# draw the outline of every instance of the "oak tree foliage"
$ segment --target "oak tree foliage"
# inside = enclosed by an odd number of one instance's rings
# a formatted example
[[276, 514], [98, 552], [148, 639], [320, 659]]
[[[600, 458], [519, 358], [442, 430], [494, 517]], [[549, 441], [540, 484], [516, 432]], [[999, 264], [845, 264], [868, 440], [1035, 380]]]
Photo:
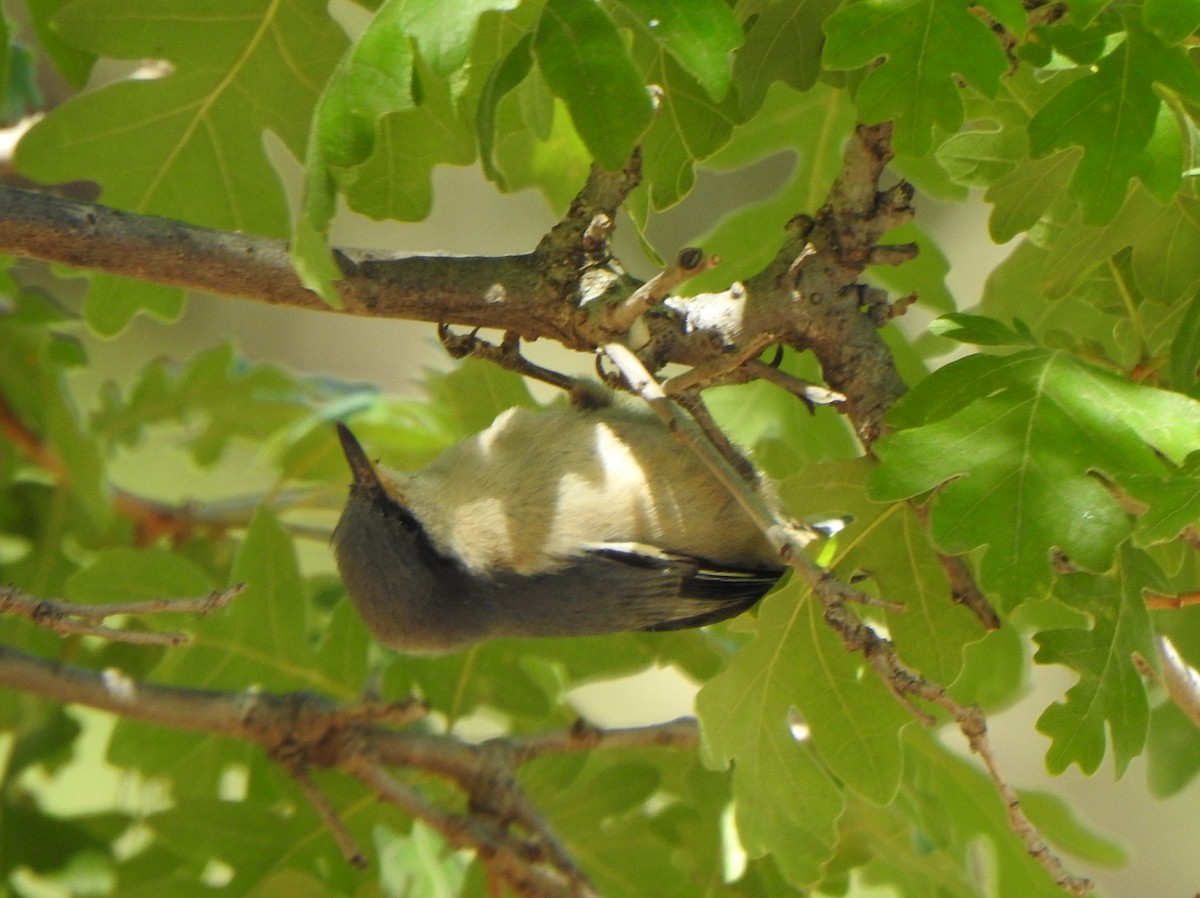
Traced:
[[[306, 284], [330, 298], [338, 275], [327, 237], [338, 202], [376, 219], [422, 220], [436, 201], [430, 175], [437, 166], [479, 166], [498, 191], [536, 190], [561, 215], [595, 164], [618, 170], [640, 146], [643, 175], [621, 218], [663, 260], [680, 247], [650, 245], [649, 224], [694, 191], [698, 170], [733, 172], [783, 153], [793, 164], [777, 191], [698, 227], [692, 242], [722, 263], [685, 284], [684, 293], [724, 290], [774, 259], [790, 217], [822, 206], [857, 123], [893, 122], [891, 175], [917, 186], [917, 217], [884, 242], [920, 246], [915, 261], [870, 268], [866, 277], [935, 317], [929, 329], [889, 322], [884, 333], [908, 387], [869, 457], [832, 407], [809, 415], [793, 396], [762, 382], [708, 391], [714, 415], [776, 481], [791, 515], [853, 514], [819, 559], [840, 577], [906, 608], [854, 610], [891, 639], [903, 661], [964, 704], [999, 710], [1016, 699], [1037, 664], [1067, 667], [1076, 682], [1039, 717], [1049, 770], [1092, 773], [1148, 753], [1152, 784], [1165, 795], [1183, 788], [1200, 768], [1195, 726], [1155, 682], [1163, 635], [1187, 663], [1200, 664], [1199, 611], [1185, 606], [1200, 588], [1200, 260], [1198, 3], [1173, 0], [1040, 2], [1032, 0], [358, 0], [9, 0], [0, 57], [8, 120], [43, 112], [17, 145], [9, 174], [42, 186], [93, 182], [107, 207], [291, 241], [292, 262]], [[184, 364], [155, 361], [81, 402], [89, 334], [118, 340], [137, 314], [176, 319], [185, 299], [180, 288], [91, 271], [82, 305], [63, 304], [52, 292], [86, 273], [55, 267], [31, 288], [27, 261], [0, 269], [0, 583], [82, 604], [198, 595], [244, 581], [247, 591], [210, 617], [127, 616], [126, 630], [187, 630], [192, 640], [173, 648], [53, 634], [18, 616], [0, 616], [2, 645], [92, 671], [118, 670], [133, 681], [210, 690], [304, 691], [354, 703], [369, 684], [387, 699], [419, 694], [433, 710], [418, 726], [441, 732], [470, 720], [490, 733], [532, 734], [571, 726], [573, 687], [665, 664], [700, 682], [698, 751], [642, 747], [549, 755], [520, 767], [520, 786], [597, 891], [608, 896], [847, 894], [868, 883], [904, 896], [976, 896], [1053, 896], [1063, 891], [1010, 827], [1004, 801], [977, 765], [899, 702], [862, 653], [849, 652], [797, 576], [740, 619], [702, 631], [490, 644], [442, 658], [404, 658], [373, 647], [322, 552], [347, 477], [330, 422], [347, 417], [372, 450], [396, 466], [417, 466], [506, 407], [533, 401], [518, 377], [476, 360], [432, 381], [422, 402], [240, 360], [231, 344], [209, 347]], [[28, 895], [39, 878], [77, 895], [483, 895], [487, 867], [348, 777], [320, 773], [317, 786], [373, 863], [364, 873], [347, 864], [317, 812], [276, 760], [239, 741], [117, 718], [113, 728], [9, 684], [0, 689], [0, 894]], [[921, 197], [962, 201], [974, 190], [988, 203], [990, 240], [1014, 243], [974, 308], [962, 308], [945, 286], [946, 258], [921, 224]], [[180, 466], [227, 473], [264, 458], [272, 479], [240, 485], [255, 501], [195, 495], [191, 526], [156, 530], [128, 512], [132, 485], [112, 477], [120, 458], [165, 456], [138, 481], [136, 501], [161, 499]], [[129, 786], [100, 809], [61, 810], [38, 785], [70, 772], [84, 738], [105, 738], [107, 763], [130, 773]], [[1116, 848], [1082, 828], [1058, 798], [1023, 794], [1026, 811], [1063, 863], [1114, 861]], [[961, 557], [1003, 625], [989, 632], [953, 594], [938, 553]], [[303, 166], [302, 196], [291, 208], [267, 145]], [[88, 82], [99, 60], [153, 63], [152, 75]], [[468, 813], [436, 779], [398, 771], [431, 801]], [[51, 68], [70, 95], [51, 104], [32, 84]], [[787, 350], [783, 370], [819, 381], [814, 358]]]

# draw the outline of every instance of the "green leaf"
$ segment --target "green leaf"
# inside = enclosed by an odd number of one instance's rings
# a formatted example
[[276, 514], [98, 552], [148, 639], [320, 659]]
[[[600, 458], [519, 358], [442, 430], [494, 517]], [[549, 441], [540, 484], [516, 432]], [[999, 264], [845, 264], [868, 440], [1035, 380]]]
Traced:
[[[1114, 16], [1085, 27], [1080, 27], [1069, 16], [1061, 20], [1049, 25], [1040, 25], [1034, 29], [1034, 41], [1045, 44], [1047, 48], [1077, 64], [1090, 65], [1095, 62], [1111, 48], [1107, 45], [1112, 30], [1121, 24]], [[1038, 64], [1040, 68], [1051, 67], [1051, 59], [1047, 58], [1046, 62]]]
[[1042, 293], [1045, 283], [1044, 272], [1048, 253], [1027, 238], [992, 272], [986, 283], [979, 311], [993, 317], [1016, 317], [1025, 323], [1043, 345], [1072, 351], [1091, 357], [1112, 359], [1116, 365], [1127, 368], [1139, 362], [1140, 348], [1131, 349], [1118, 341], [1116, 336], [1122, 329], [1130, 310], [1128, 306], [1122, 306], [1116, 296], [1115, 283], [1094, 277], [1063, 297], [1050, 300]]
[[697, 769], [694, 753], [626, 751], [582, 758], [548, 757], [522, 767], [521, 783], [600, 892], [607, 895], [686, 895], [722, 891], [720, 834], [715, 822], [730, 800], [723, 777]]
[[1056, 200], [1060, 199], [1071, 174], [1076, 168], [1081, 153], [1080, 149], [1072, 148], [1037, 159], [1024, 161], [996, 179], [986, 190], [984, 199], [994, 206], [989, 222], [989, 232], [994, 242], [1003, 243], [1032, 228]]
[[55, 25], [59, 11], [70, 4], [73, 0], [27, 0], [23, 5], [29, 17], [41, 50], [53, 63], [56, 69], [72, 87], [81, 88], [86, 83], [97, 55], [87, 52], [74, 44], [63, 39]]
[[[4, 761], [0, 780], [7, 791], [16, 787], [22, 773], [35, 766], [43, 768], [46, 773], [53, 774], [61, 769], [74, 755], [82, 729], [77, 720], [66, 712], [63, 706], [43, 706], [34, 713], [27, 713], [12, 733], [13, 741]], [[0, 827], [0, 833], [10, 826], [6, 822], [6, 827]]]
[[1200, 445], [1179, 468], [1158, 476], [1133, 475], [1123, 479], [1122, 484], [1133, 498], [1147, 507], [1138, 517], [1135, 535], [1139, 545], [1145, 546], [1177, 539], [1186, 529], [1200, 525]]
[[[71, 473], [64, 490], [78, 501], [92, 524], [106, 524], [111, 514], [104, 461], [100, 446], [83, 425], [68, 386], [66, 374], [78, 361], [77, 352], [63, 352], [64, 342], [42, 327], [20, 324], [20, 315], [13, 318], [0, 315], [0, 393], [14, 418], [56, 452], [64, 470]], [[59, 550], [47, 548], [52, 556]], [[22, 309], [27, 301], [18, 299]]]
[[460, 437], [475, 433], [488, 427], [499, 413], [507, 409], [519, 406], [532, 408], [537, 406], [524, 378], [512, 372], [506, 371], [491, 363], [476, 359], [467, 361], [455, 367], [450, 373], [431, 377], [426, 386], [430, 401], [454, 423]]
[[1026, 639], [1013, 626], [1002, 626], [998, 629], [988, 632], [982, 638], [965, 646], [962, 672], [952, 685], [951, 694], [965, 705], [975, 704], [988, 713], [1008, 708], [1026, 692], [1029, 666], [1026, 649]]
[[1197, 395], [1197, 387], [1200, 382], [1200, 291], [1195, 291], [1187, 304], [1187, 309], [1172, 341], [1167, 371], [1168, 383], [1174, 389], [1180, 392], [1193, 395]]
[[566, 0], [548, 0], [535, 35], [533, 49], [542, 72], [553, 93], [565, 101], [576, 129], [599, 165], [614, 172], [625, 165], [636, 143], [651, 120], [652, 106], [645, 84], [635, 67], [615, 25], [597, 5]]
[[[324, 873], [325, 864], [337, 864], [336, 848], [308, 806], [295, 807], [301, 800], [298, 794], [272, 796], [276, 801], [253, 800], [225, 801], [213, 796], [190, 796], [170, 809], [145, 816], [143, 822], [155, 836], [154, 846], [175, 855], [175, 876], [181, 879], [190, 866], [200, 872], [215, 859], [230, 869], [234, 879], [227, 888], [247, 894], [262, 895], [255, 887], [274, 878], [275, 873], [287, 865]], [[338, 811], [354, 813], [354, 808], [339, 807], [348, 797], [322, 783], [322, 792]], [[367, 836], [352, 815], [347, 819], [339, 814], [359, 841]], [[332, 883], [328, 883], [323, 894], [347, 894]], [[177, 894], [176, 889], [159, 882], [158, 894]], [[296, 855], [302, 846], [306, 856], [304, 864]], [[247, 838], [247, 833], [261, 834], [261, 838]], [[130, 890], [122, 888], [120, 894], [131, 894]], [[195, 872], [186, 879], [199, 879]]]
[[1066, 354], [1034, 349], [1006, 357], [972, 356], [947, 365], [918, 385], [894, 410], [893, 423], [903, 428], [875, 444], [881, 465], [871, 480], [875, 498], [897, 500], [938, 488], [931, 510], [932, 537], [945, 552], [956, 554], [986, 546], [980, 568], [983, 587], [998, 594], [1006, 608], [1045, 593], [1050, 581], [1049, 551], [1055, 547], [1084, 569], [1102, 572], [1112, 564], [1116, 547], [1132, 528], [1120, 504], [1090, 472], [1098, 471], [1119, 483], [1125, 474], [1162, 474], [1156, 452], [1178, 461], [1193, 448], [1200, 429], [1200, 404], [1178, 395], [1131, 383], [1081, 363]]
[[185, 295], [182, 289], [154, 284], [147, 281], [96, 273], [92, 277], [84, 308], [84, 319], [96, 334], [103, 337], [114, 337], [121, 333], [140, 311], [164, 321], [173, 322], [178, 320], [183, 311]]
[[422, 79], [424, 88], [422, 104], [418, 108], [388, 113], [380, 119], [370, 155], [358, 164], [335, 169], [335, 179], [341, 187], [350, 207], [376, 220], [387, 219], [418, 221], [427, 217], [432, 207], [432, 170], [439, 162], [466, 166], [475, 158], [474, 132], [468, 123], [458, 118], [448, 82], [430, 76]]
[[[855, 69], [883, 56], [883, 64], [871, 69], [858, 87], [856, 100], [860, 118], [869, 125], [891, 119], [897, 123], [893, 142], [898, 153], [919, 157], [930, 150], [935, 125], [954, 133], [963, 122], [963, 107], [955, 77], [962, 77], [987, 96], [994, 96], [1008, 64], [1000, 44], [984, 22], [964, 5], [942, 0], [866, 0], [842, 8], [826, 21], [825, 65], [834, 69]], [[988, 10], [997, 4], [983, 3]]]
[[526, 79], [532, 67], [532, 35], [525, 35], [492, 70], [483, 89], [477, 109], [477, 128], [481, 163], [488, 178], [497, 182], [501, 189], [506, 189], [502, 174], [493, 163], [493, 148], [496, 138], [497, 108], [501, 100]]
[[786, 708], [763, 720], [763, 710], [750, 698], [750, 708], [731, 707], [730, 712], [747, 714], [747, 720], [725, 722], [720, 719], [717, 706], [721, 697], [721, 680], [715, 680], [702, 691], [698, 710], [704, 723], [709, 755], [717, 765], [735, 761], [732, 779], [739, 839], [751, 858], [771, 854], [791, 883], [812, 883], [819, 879], [822, 862], [832, 854], [835, 822], [843, 807], [841, 792], [815, 758], [790, 735], [785, 718]]
[[733, 77], [738, 90], [741, 112], [747, 116], [758, 111], [773, 83], [779, 80], [801, 92], [813, 87], [821, 71], [821, 53], [824, 41], [823, 24], [838, 5], [837, 0], [795, 0], [787, 3], [755, 3], [749, 6], [745, 43], [735, 57]]
[[934, 320], [929, 326], [929, 332], [965, 343], [995, 346], [1026, 346], [1035, 342], [1028, 330], [1018, 321], [1015, 328], [1010, 327], [995, 319], [983, 316], [960, 313], [951, 313]]
[[[1155, 86], [1159, 84], [1193, 97], [1200, 97], [1200, 79], [1183, 50], [1166, 46], [1157, 37], [1141, 30], [1132, 20], [1126, 20], [1126, 38], [1096, 64], [1091, 74], [1072, 82], [1055, 95], [1032, 117], [1029, 130], [1031, 150], [1038, 157], [1069, 146], [1083, 146], [1084, 153], [1070, 183], [1069, 194], [1082, 202], [1085, 224], [1099, 224], [1111, 220], [1126, 199], [1129, 181], [1136, 177], [1148, 186], [1159, 185], [1158, 197], [1165, 201], [1177, 188], [1180, 180], [1179, 123], [1165, 108]], [[1162, 143], [1153, 140], [1157, 127], [1176, 138]]]
[[[148, 600], [158, 598], [201, 597], [212, 589], [212, 585], [201, 569], [180, 555], [161, 549], [138, 549], [121, 547], [103, 551], [85, 568], [72, 575], [67, 584], [67, 594], [74, 601], [88, 603], [106, 603]], [[176, 627], [179, 619], [174, 617], [169, 626]]]
[[1116, 578], [1082, 573], [1063, 575], [1055, 587], [1055, 597], [1089, 615], [1093, 625], [1088, 629], [1058, 629], [1034, 634], [1039, 648], [1033, 659], [1041, 664], [1063, 664], [1079, 673], [1079, 682], [1066, 693], [1066, 701], [1051, 704], [1038, 719], [1037, 729], [1053, 740], [1045, 759], [1051, 772], [1060, 773], [1073, 763], [1090, 776], [1099, 766], [1104, 756], [1106, 725], [1112, 742], [1115, 768], [1120, 777], [1131, 759], [1142, 752], [1148, 731], [1149, 711], [1145, 688], [1131, 657], [1136, 653], [1151, 663], [1156, 656], [1150, 619], [1141, 588], [1159, 580], [1158, 568], [1144, 554], [1129, 548], [1122, 552]]
[[707, 157], [728, 141], [734, 125], [735, 107], [733, 100], [719, 104], [712, 102], [699, 86], [673, 59], [660, 50], [650, 60], [638, 53], [638, 59], [650, 79], [664, 89], [655, 117], [642, 142], [644, 176], [649, 187], [652, 206], [659, 211], [677, 203], [690, 192], [695, 182], [694, 163]]
[[394, 4], [405, 33], [415, 40], [423, 58], [435, 75], [444, 78], [463, 66], [471, 50], [480, 18], [487, 12], [510, 10], [517, 8], [518, 0], [467, 0], [450, 4], [437, 0], [405, 0], [399, 4]]
[[824, 562], [845, 581], [866, 576], [860, 587], [904, 605], [904, 612], [887, 614], [887, 629], [905, 662], [938, 683], [953, 683], [962, 669], [964, 648], [984, 635], [976, 618], [965, 608], [949, 600], [950, 590], [939, 560], [916, 513], [905, 503], [885, 504], [872, 501], [866, 494], [866, 479], [873, 466], [862, 459], [807, 466], [780, 484], [780, 494], [790, 514], [803, 521], [838, 515], [851, 515], [853, 521], [830, 542], [834, 554]]
[[305, 286], [320, 293], [332, 306], [340, 303], [332, 285], [341, 275], [331, 258], [327, 241], [329, 226], [336, 209], [336, 183], [333, 168], [348, 168], [362, 163], [374, 148], [379, 120], [387, 113], [414, 108], [412, 86], [414, 53], [406, 31], [407, 0], [388, 0], [377, 12], [358, 40], [348, 49], [325, 84], [316, 106], [307, 143], [302, 209], [294, 228], [292, 239], [292, 261]]
[[688, 282], [687, 293], [727, 289], [731, 282], [756, 274], [773, 258], [784, 238], [784, 224], [799, 211], [819, 209], [841, 166], [841, 155], [832, 149], [854, 128], [854, 112], [845, 93], [820, 84], [802, 95], [784, 86], [773, 87], [759, 114], [745, 124], [735, 128], [729, 143], [705, 164], [720, 170], [741, 166], [783, 150], [797, 156], [799, 161], [785, 184], [771, 198], [740, 207], [694, 241], [710, 256], [719, 255], [723, 265]]
[[[447, 898], [463, 894], [462, 887], [469, 858], [451, 849], [439, 833], [417, 819], [408, 832], [398, 833], [381, 826], [374, 829], [375, 851], [380, 872], [380, 890], [383, 895], [411, 898]], [[328, 890], [314, 891], [311, 898], [324, 898]], [[279, 893], [282, 898], [291, 898], [294, 894], [291, 890]]]
[[1168, 43], [1181, 43], [1200, 27], [1200, 0], [1145, 0], [1143, 11], [1143, 15], [1146, 26]]
[[197, 425], [187, 437], [194, 459], [203, 467], [218, 461], [232, 436], [243, 436], [264, 439], [309, 413], [310, 398], [303, 386], [281, 370], [267, 365], [250, 366], [235, 360], [232, 349], [227, 344], [201, 353], [183, 367], [161, 360], [146, 366], [125, 398], [110, 390], [103, 394], [101, 406], [93, 415], [92, 428], [110, 442], [127, 446], [135, 445], [148, 425], [163, 421], [179, 421]]
[[935, 154], [938, 162], [952, 179], [967, 186], [985, 188], [1013, 169], [1014, 163], [1025, 155], [1028, 140], [1023, 129], [1012, 127], [976, 127], [962, 130], [937, 147]]
[[1181, 194], [1164, 206], [1145, 190], [1135, 187], [1117, 216], [1104, 226], [1088, 227], [1075, 218], [1051, 230], [1042, 238], [1048, 254], [1042, 276], [1044, 295], [1058, 299], [1078, 287], [1096, 266], [1108, 263], [1110, 258], [1126, 247], [1132, 247], [1132, 270], [1145, 297], [1159, 303], [1176, 303], [1191, 293], [1200, 280], [1193, 261], [1200, 249], [1200, 201]]
[[60, 870], [74, 858], [86, 853], [103, 857], [108, 854], [109, 846], [78, 821], [69, 821], [46, 813], [27, 800], [13, 801], [13, 797], [21, 799], [19, 794], [11, 797], [7, 794], [0, 798], [0, 813], [4, 820], [4, 826], [0, 828], [0, 870], [7, 880], [17, 870], [33, 871], [44, 875]]
[[321, 87], [345, 45], [344, 35], [328, 16], [325, 6], [314, 2], [276, 3], [265, 0], [196, 0], [183, 7], [165, 6], [156, 0], [78, 0], [61, 10], [54, 23], [59, 34], [76, 47], [118, 59], [166, 59], [175, 69], [160, 79], [122, 81], [71, 99], [54, 109], [20, 142], [16, 161], [22, 172], [46, 183], [88, 178], [103, 183], [105, 203], [125, 209], [183, 219], [193, 224], [278, 236], [286, 234], [288, 214], [282, 188], [263, 150], [262, 131], [271, 130], [295, 156], [302, 156], [308, 121]]
[[1022, 808], [1033, 823], [1048, 840], [1059, 848], [1086, 862], [1111, 867], [1122, 867], [1128, 860], [1127, 852], [1118, 844], [1089, 830], [1078, 818], [1073, 807], [1061, 797], [1047, 792], [1021, 790], [1019, 795]]
[[733, 51], [743, 44], [742, 26], [723, 0], [617, 0], [641, 26], [644, 33], [664, 50], [703, 87], [713, 101], [719, 102], [727, 95], [732, 82]]
[[1148, 764], [1147, 779], [1150, 790], [1157, 798], [1164, 799], [1175, 795], [1193, 781], [1200, 770], [1200, 741], [1196, 737], [1196, 724], [1174, 702], [1166, 702], [1151, 711], [1149, 737], [1147, 747]]
[[[1043, 866], [1026, 852], [1023, 841], [1011, 830], [1008, 810], [992, 783], [978, 767], [957, 753], [948, 751], [929, 729], [910, 726], [905, 732], [905, 779], [900, 798], [910, 823], [909, 837], [921, 847], [925, 856], [932, 852], [945, 852], [954, 858], [959, 867], [974, 870], [981, 843], [988, 846], [990, 888], [999, 896], [1021, 896], [1025, 898], [1057, 898], [1063, 892]], [[979, 895], [983, 886], [973, 881], [974, 889], [968, 894]]]
[[535, 68], [497, 107], [494, 161], [499, 183], [509, 192], [533, 186], [541, 191], [555, 213], [563, 213], [585, 182], [592, 159], [591, 153], [574, 126], [565, 103], [554, 97], [540, 71]]
[[[736, 654], [727, 669], [703, 687], [696, 701], [709, 761], [717, 765], [734, 764], [734, 788], [739, 834], [752, 857], [770, 852], [795, 884], [815, 883], [820, 867], [833, 848], [833, 824], [842, 807], [842, 798], [821, 765], [827, 766], [846, 786], [874, 803], [887, 803], [897, 788], [901, 770], [899, 730], [912, 720], [871, 672], [863, 673], [864, 660], [847, 652], [826, 622], [815, 599], [794, 584], [770, 595], [760, 606], [755, 639]], [[801, 742], [791, 733], [791, 708], [798, 709], [812, 737]]]
[[17, 56], [12, 44], [9, 23], [2, 10], [0, 13], [0, 102], [0, 120], [7, 126], [11, 121], [19, 119], [23, 113], [23, 104], [14, 101], [20, 96], [12, 89], [17, 85], [13, 78]]

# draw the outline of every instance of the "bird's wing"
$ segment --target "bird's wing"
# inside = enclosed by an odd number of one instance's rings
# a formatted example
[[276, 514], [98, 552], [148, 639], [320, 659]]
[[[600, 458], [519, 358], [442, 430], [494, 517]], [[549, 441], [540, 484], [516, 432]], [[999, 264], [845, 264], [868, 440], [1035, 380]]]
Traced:
[[504, 575], [496, 579], [495, 600], [520, 605], [525, 633], [535, 627], [540, 635], [572, 635], [624, 631], [684, 629], [701, 626], [735, 616], [753, 605], [779, 580], [782, 570], [723, 569], [697, 558], [670, 553], [637, 543], [602, 543], [585, 546], [564, 568], [537, 576]]

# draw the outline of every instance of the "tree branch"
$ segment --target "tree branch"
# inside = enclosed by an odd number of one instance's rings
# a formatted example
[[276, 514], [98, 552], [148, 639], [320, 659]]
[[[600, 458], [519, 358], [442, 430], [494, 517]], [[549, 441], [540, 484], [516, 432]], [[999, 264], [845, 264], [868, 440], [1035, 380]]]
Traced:
[[[139, 683], [111, 670], [100, 673], [42, 659], [0, 645], [0, 685], [59, 702], [84, 705], [157, 726], [221, 735], [256, 744], [291, 773], [349, 859], [362, 857], [334, 810], [307, 775], [310, 769], [330, 768], [354, 776], [379, 796], [440, 831], [453, 846], [475, 850], [483, 864], [520, 894], [555, 898], [596, 894], [549, 824], [529, 801], [514, 777], [520, 766], [536, 758], [570, 752], [654, 746], [693, 750], [699, 738], [695, 721], [681, 720], [650, 727], [603, 730], [579, 723], [565, 731], [494, 739], [476, 746], [453, 736], [397, 729], [423, 717], [426, 705], [414, 699], [388, 704], [340, 704], [310, 693], [225, 692]], [[413, 768], [452, 782], [468, 797], [468, 814], [450, 813], [386, 771], [389, 767]], [[522, 837], [508, 831], [514, 823], [526, 834]]]

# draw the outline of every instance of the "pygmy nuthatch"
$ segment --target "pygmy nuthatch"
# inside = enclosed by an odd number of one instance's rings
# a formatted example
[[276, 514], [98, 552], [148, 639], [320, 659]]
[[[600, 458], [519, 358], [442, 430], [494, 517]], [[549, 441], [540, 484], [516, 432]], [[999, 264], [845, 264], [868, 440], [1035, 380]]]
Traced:
[[446, 450], [425, 469], [411, 473], [385, 472], [373, 465], [351, 432], [339, 422], [339, 436], [354, 479], [346, 506], [332, 537], [337, 564], [347, 589], [370, 630], [383, 643], [405, 652], [444, 652], [484, 639], [503, 637], [551, 637], [696, 627], [728, 618], [748, 609], [778, 581], [784, 570], [776, 552], [722, 484], [652, 416], [616, 406], [597, 409], [507, 410], [487, 429]]

